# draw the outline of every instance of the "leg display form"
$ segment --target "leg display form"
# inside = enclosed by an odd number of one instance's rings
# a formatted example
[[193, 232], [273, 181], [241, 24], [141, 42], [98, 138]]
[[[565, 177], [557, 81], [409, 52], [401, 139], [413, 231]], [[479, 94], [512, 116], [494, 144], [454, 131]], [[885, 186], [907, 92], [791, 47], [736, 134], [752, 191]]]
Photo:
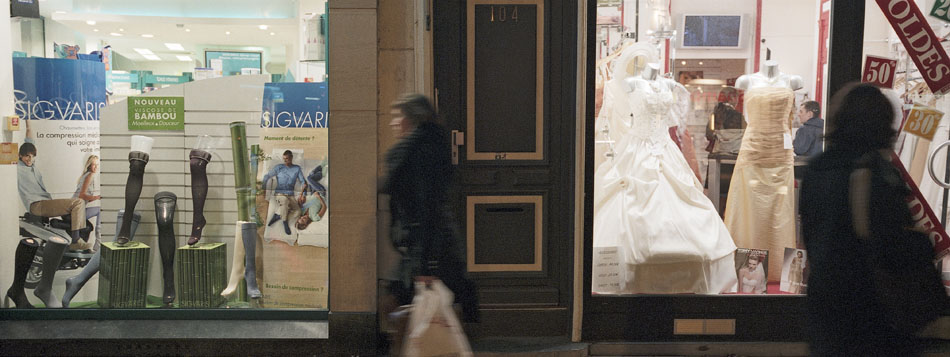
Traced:
[[[243, 241], [243, 225], [239, 222], [237, 222], [235, 229], [234, 249], [228, 283], [226, 287], [221, 293], [222, 296], [228, 296], [237, 291], [237, 288], [244, 274], [245, 266], [245, 249]], [[256, 246], [256, 241], [254, 246], [250, 246], [253, 250]]]
[[[88, 281], [93, 276], [98, 273], [100, 265], [101, 255], [101, 246], [80, 273], [66, 280], [66, 289], [62, 301], [63, 307], [68, 307], [72, 299], [75, 295]], [[133, 215], [125, 215], [125, 210], [120, 210], [117, 215], [116, 230], [118, 232], [126, 216], [130, 217], [130, 239], [134, 238], [138, 225], [141, 219], [141, 214], [135, 211]], [[117, 236], [112, 240], [117, 242]]]
[[59, 298], [52, 293], [52, 286], [55, 275], [58, 269], [63, 255], [70, 242], [58, 237], [50, 237], [43, 246], [43, 254], [42, 277], [39, 283], [32, 293], [42, 300], [46, 307], [53, 308], [59, 308], [63, 306]]
[[174, 216], [177, 204], [177, 196], [173, 193], [164, 191], [156, 194], [154, 200], [156, 220], [158, 227], [159, 243], [159, 247], [163, 270], [163, 293], [162, 300], [165, 305], [169, 305], [175, 300], [174, 267], [174, 260], [177, 243], [174, 231]]
[[36, 252], [39, 246], [39, 242], [32, 238], [26, 238], [21, 240], [17, 247], [15, 254], [14, 271], [13, 283], [7, 291], [4, 298], [3, 307], [8, 309], [10, 300], [12, 300], [17, 308], [33, 308], [33, 306], [28, 300], [24, 291], [24, 286], [27, 275], [33, 261]]
[[191, 235], [187, 243], [189, 245], [194, 245], [200, 240], [202, 232], [206, 222], [203, 212], [204, 205], [207, 197], [208, 189], [208, 181], [206, 172], [206, 168], [211, 159], [212, 155], [205, 151], [195, 149], [190, 152], [190, 167], [192, 184], [191, 184], [193, 204], [193, 222]]
[[[135, 135], [131, 139], [131, 151], [129, 154], [130, 170], [125, 190], [125, 212], [133, 212], [141, 194], [145, 169], [149, 159], [149, 154], [154, 140], [148, 137]], [[131, 216], [126, 216], [123, 220], [115, 242], [121, 245], [127, 244], [131, 237]]]
[[257, 241], [257, 226], [255, 222], [240, 222], [242, 239], [245, 249], [245, 264], [244, 275], [247, 287], [247, 292], [249, 298], [256, 299], [261, 298], [261, 294], [256, 279], [256, 265], [255, 261]]

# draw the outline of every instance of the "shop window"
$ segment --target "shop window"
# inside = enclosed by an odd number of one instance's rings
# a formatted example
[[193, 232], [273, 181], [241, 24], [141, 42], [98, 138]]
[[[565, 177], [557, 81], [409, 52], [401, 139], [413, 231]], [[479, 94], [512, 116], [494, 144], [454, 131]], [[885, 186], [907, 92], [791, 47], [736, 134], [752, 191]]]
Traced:
[[328, 159], [327, 0], [300, 3], [289, 1], [260, 6], [234, 6], [232, 1], [201, 2], [185, 8], [171, 4], [113, 4], [114, 8], [59, 7], [52, 3], [40, 3], [39, 15], [11, 19], [16, 117], [8, 117], [5, 128], [14, 140], [0, 144], [1, 161], [17, 171], [7, 170], [6, 217], [19, 217], [2, 225], [7, 236], [0, 259], [0, 284], [6, 293], [3, 308], [136, 309], [296, 309], [314, 311], [328, 309], [330, 192]]

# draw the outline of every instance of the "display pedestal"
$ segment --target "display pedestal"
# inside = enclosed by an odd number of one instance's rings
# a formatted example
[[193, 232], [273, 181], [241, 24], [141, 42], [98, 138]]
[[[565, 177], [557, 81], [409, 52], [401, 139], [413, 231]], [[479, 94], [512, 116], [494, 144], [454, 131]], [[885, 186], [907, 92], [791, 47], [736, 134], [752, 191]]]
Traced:
[[225, 243], [199, 243], [193, 246], [184, 246], [177, 248], [175, 260], [176, 261], [175, 278], [179, 307], [192, 308], [207, 308], [218, 307], [226, 301], [220, 294], [228, 283], [227, 268], [227, 252]]
[[113, 242], [101, 243], [101, 261], [97, 303], [102, 308], [144, 308], [146, 304], [146, 295], [150, 251], [150, 247], [140, 242], [133, 241], [123, 246]]

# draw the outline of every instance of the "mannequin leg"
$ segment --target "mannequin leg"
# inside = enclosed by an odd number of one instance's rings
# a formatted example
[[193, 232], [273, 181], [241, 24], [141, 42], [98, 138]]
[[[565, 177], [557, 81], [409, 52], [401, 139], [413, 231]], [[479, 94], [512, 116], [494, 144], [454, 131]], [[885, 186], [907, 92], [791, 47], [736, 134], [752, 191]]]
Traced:
[[206, 173], [206, 167], [210, 161], [211, 157], [210, 153], [199, 150], [192, 150], [190, 154], [190, 166], [192, 185], [191, 183], [193, 206], [193, 223], [191, 235], [187, 243], [189, 245], [194, 245], [200, 240], [202, 232], [206, 222], [203, 212], [203, 208], [207, 197], [208, 187], [208, 181]]
[[[101, 255], [101, 246], [97, 245], [96, 252], [80, 273], [66, 280], [66, 289], [62, 301], [63, 307], [68, 307], [70, 302], [75, 295], [86, 283], [93, 276], [99, 271]], [[141, 215], [138, 211], [133, 213], [130, 225], [131, 238], [134, 238]], [[119, 230], [124, 219], [124, 210], [119, 210], [117, 215], [116, 230]], [[114, 236], [114, 241], [118, 239]]]
[[240, 281], [243, 277], [245, 258], [245, 250], [243, 242], [243, 227], [241, 223], [237, 221], [235, 230], [234, 249], [232, 260], [231, 269], [227, 286], [221, 293], [222, 296], [229, 296], [235, 292]]
[[9, 305], [9, 300], [13, 300], [17, 308], [33, 308], [26, 296], [24, 290], [24, 285], [26, 277], [31, 266], [36, 252], [40, 244], [34, 238], [26, 238], [21, 240], [17, 247], [15, 254], [15, 263], [13, 283], [7, 291], [4, 298], [3, 307], [8, 309]]
[[174, 261], [175, 251], [177, 243], [174, 231], [174, 217], [177, 200], [177, 196], [170, 192], [160, 192], [155, 195], [154, 201], [156, 220], [158, 227], [159, 248], [163, 269], [163, 294], [162, 299], [164, 304], [169, 305], [175, 300], [174, 276]]
[[47, 240], [43, 250], [43, 257], [42, 276], [41, 280], [33, 292], [34, 295], [41, 299], [48, 308], [62, 308], [61, 300], [52, 293], [52, 284], [56, 273], [59, 267], [63, 254], [70, 243], [54, 236]]
[[[125, 192], [125, 212], [133, 212], [141, 194], [145, 167], [149, 159], [149, 155], [142, 152], [134, 151], [129, 153], [130, 169]], [[131, 237], [131, 225], [132, 215], [123, 217], [122, 224], [116, 239], [116, 242], [121, 245], [127, 244]]]
[[242, 239], [245, 249], [245, 266], [244, 275], [247, 287], [248, 296], [253, 299], [257, 299], [261, 297], [261, 293], [258, 287], [256, 279], [256, 267], [255, 260], [257, 241], [257, 225], [253, 222], [241, 222]]

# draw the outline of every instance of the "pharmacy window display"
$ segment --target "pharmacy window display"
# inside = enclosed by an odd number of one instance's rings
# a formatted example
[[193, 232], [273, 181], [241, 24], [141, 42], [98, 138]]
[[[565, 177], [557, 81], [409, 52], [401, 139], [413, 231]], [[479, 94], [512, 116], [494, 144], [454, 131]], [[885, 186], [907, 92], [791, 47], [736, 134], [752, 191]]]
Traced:
[[[700, 1], [599, 1], [597, 23], [598, 48], [595, 69], [594, 169], [592, 295], [695, 294], [731, 296], [749, 294], [794, 295], [807, 293], [809, 261], [802, 238], [798, 212], [799, 182], [810, 158], [823, 152], [824, 117], [829, 96], [823, 84], [827, 82], [828, 1], [766, 2], [757, 10], [755, 1], [738, 1], [715, 5]], [[885, 72], [897, 79], [888, 91], [895, 103], [905, 103], [905, 123], [894, 123], [903, 130], [894, 152], [905, 170], [905, 181], [916, 189], [911, 208], [935, 238], [936, 262], [945, 275], [950, 274], [949, 247], [940, 247], [947, 210], [939, 178], [945, 180], [946, 152], [938, 152], [948, 133], [940, 106], [944, 96], [932, 94], [905, 48], [895, 45], [899, 40], [879, 8], [869, 6], [865, 49], [874, 66], [866, 64], [879, 78]], [[938, 36], [946, 33], [943, 20], [928, 18]], [[928, 130], [937, 134], [932, 139], [918, 134]]]
[[[112, 308], [217, 309], [327, 309], [330, 202], [328, 130], [328, 88], [326, 80], [326, 5], [318, 0], [319, 8], [305, 13], [295, 5], [286, 15], [297, 19], [304, 35], [298, 50], [277, 66], [274, 53], [266, 46], [249, 50], [235, 45], [193, 49], [185, 44], [191, 62], [178, 75], [151, 72], [173, 66], [151, 65], [152, 71], [127, 71], [115, 67], [137, 63], [127, 51], [134, 44], [108, 38], [79, 45], [58, 46], [48, 59], [31, 46], [13, 60], [16, 120], [5, 127], [14, 140], [0, 144], [0, 159], [10, 170], [10, 208], [17, 211], [17, 225], [10, 221], [10, 233], [19, 235], [3, 245], [0, 272], [4, 309], [57, 308], [81, 309]], [[149, 40], [138, 39], [137, 50], [150, 45]], [[272, 25], [273, 37], [282, 27]]]

